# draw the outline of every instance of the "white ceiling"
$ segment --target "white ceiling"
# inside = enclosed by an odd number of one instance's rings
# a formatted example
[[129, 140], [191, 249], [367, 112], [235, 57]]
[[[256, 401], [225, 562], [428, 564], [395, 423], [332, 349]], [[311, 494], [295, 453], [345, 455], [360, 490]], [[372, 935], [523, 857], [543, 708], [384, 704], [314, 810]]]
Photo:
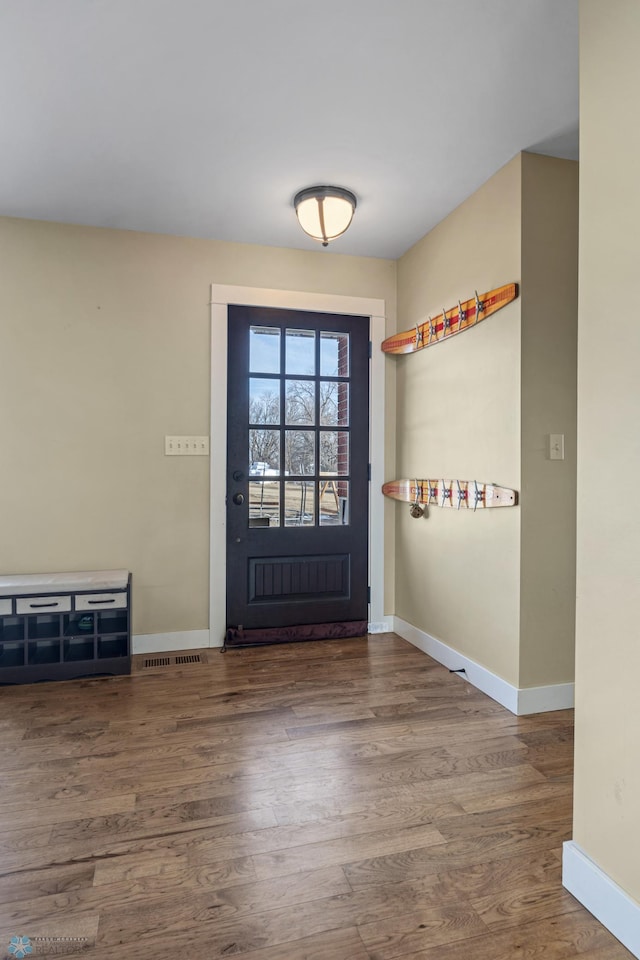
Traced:
[[351, 229], [329, 248], [336, 252], [395, 258], [399, 256], [521, 149], [576, 159], [578, 136], [578, 0], [245, 0], [0, 0], [0, 214], [22, 217], [308, 249], [322, 249], [300, 232], [291, 199], [300, 188], [320, 183], [343, 185], [356, 193], [359, 203]]

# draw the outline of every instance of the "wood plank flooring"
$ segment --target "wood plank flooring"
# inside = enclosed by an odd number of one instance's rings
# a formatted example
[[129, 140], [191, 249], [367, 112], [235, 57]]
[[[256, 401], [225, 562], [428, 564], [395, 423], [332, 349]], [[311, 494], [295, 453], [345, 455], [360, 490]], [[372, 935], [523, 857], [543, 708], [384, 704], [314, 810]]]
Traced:
[[[205, 663], [144, 670], [138, 657], [131, 677], [0, 688], [0, 957], [12, 936], [85, 938], [55, 942], [56, 951], [77, 949], [97, 960], [119, 960], [129, 952], [159, 960], [245, 957], [249, 960], [564, 960], [631, 960], [631, 955], [561, 886], [561, 844], [571, 836], [572, 712], [517, 718], [395, 635], [295, 644], [259, 649], [202, 652]], [[50, 943], [36, 943], [36, 953], [54, 952]]]

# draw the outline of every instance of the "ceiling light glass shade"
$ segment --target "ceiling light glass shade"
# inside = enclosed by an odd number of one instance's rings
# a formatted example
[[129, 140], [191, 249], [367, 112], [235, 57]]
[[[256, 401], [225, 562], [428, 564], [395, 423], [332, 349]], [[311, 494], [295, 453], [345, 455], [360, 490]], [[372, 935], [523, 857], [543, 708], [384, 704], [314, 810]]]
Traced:
[[346, 189], [327, 186], [317, 186], [302, 190], [294, 197], [294, 204], [299, 222], [303, 230], [311, 237], [321, 242], [323, 246], [344, 233], [350, 225], [357, 203], [355, 195]]

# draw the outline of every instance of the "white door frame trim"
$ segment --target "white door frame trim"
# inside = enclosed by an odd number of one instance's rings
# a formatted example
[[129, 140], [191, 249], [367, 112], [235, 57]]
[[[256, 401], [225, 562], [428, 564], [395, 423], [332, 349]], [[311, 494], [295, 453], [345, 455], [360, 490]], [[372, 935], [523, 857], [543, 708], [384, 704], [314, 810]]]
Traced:
[[370, 449], [371, 477], [369, 503], [369, 582], [371, 590], [368, 622], [383, 620], [384, 574], [384, 504], [381, 489], [384, 478], [384, 461], [385, 439], [384, 431], [385, 387], [384, 355], [379, 347], [385, 335], [385, 300], [306, 292], [211, 284], [211, 403], [210, 474], [210, 601], [209, 610], [210, 646], [222, 646], [226, 627], [226, 474], [227, 366], [227, 326], [228, 306], [232, 304], [340, 314], [361, 315], [369, 318], [372, 353], [370, 372]]

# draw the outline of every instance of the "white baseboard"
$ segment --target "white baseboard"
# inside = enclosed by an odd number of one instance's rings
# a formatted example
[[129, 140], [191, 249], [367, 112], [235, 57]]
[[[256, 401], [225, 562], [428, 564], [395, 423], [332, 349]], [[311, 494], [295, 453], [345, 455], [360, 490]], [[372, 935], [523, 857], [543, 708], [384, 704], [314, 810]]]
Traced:
[[568, 841], [563, 844], [563, 886], [588, 910], [636, 957], [640, 959], [640, 903], [634, 900], [602, 871], [581, 849], [574, 841]]
[[132, 654], [143, 654], [205, 648], [210, 647], [210, 635], [209, 630], [193, 630], [189, 631], [141, 635], [133, 635], [132, 640]]
[[562, 683], [536, 687], [518, 689], [518, 714], [522, 715], [568, 709], [572, 709], [574, 705], [574, 693], [575, 687], [574, 683]]
[[396, 633], [451, 670], [458, 670], [464, 668], [463, 678], [516, 715], [522, 715], [569, 708], [573, 707], [574, 684], [557, 684], [531, 688], [518, 688], [479, 664], [444, 643], [396, 616], [393, 620], [393, 628]]

